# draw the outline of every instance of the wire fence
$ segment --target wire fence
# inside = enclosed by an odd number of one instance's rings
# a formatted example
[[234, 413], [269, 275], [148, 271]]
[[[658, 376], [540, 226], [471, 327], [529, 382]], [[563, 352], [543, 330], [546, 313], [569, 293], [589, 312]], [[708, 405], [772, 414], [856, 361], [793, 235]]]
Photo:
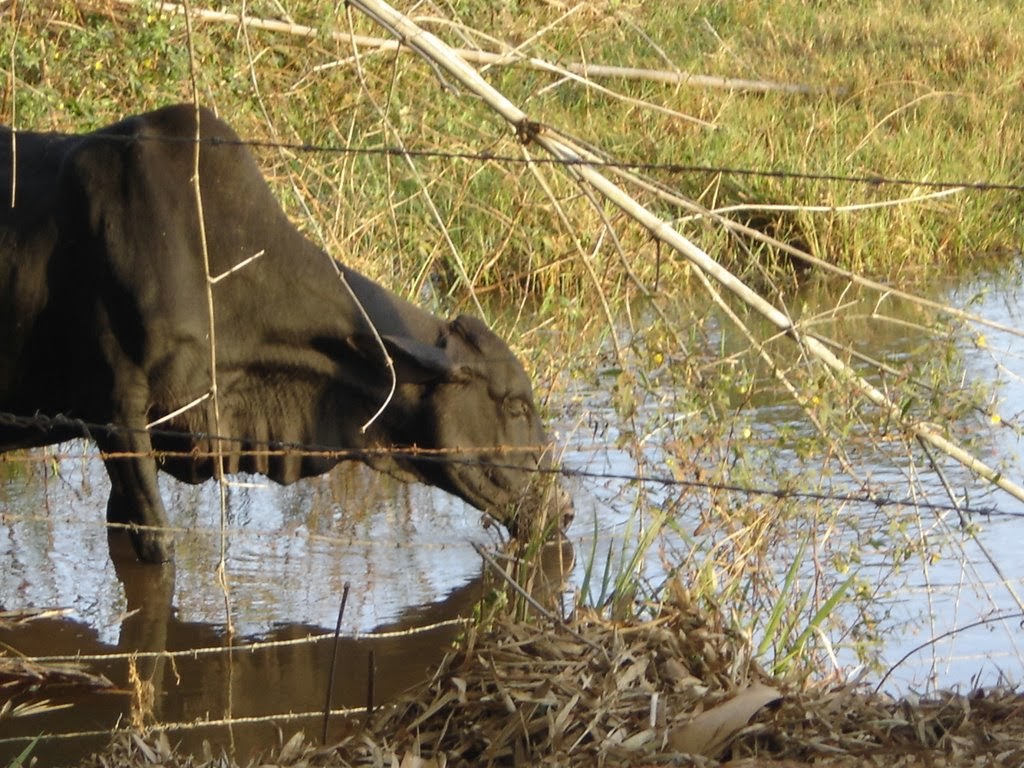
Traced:
[[[108, 672], [122, 668], [129, 669], [128, 677], [135, 686], [133, 710], [126, 714], [131, 723], [117, 723], [106, 729], [74, 729], [42, 735], [0, 736], [0, 746], [25, 744], [37, 739], [44, 744], [97, 738], [110, 739], [123, 734], [138, 733], [140, 724], [153, 718], [153, 711], [141, 712], [139, 706], [148, 686], [162, 697], [175, 695], [174, 688], [182, 684], [183, 664], [192, 663], [191, 669], [205, 670], [210, 677], [207, 682], [215, 690], [218, 684], [232, 686], [231, 677], [224, 681], [218, 678], [219, 665], [233, 666], [239, 658], [260, 659], [265, 665], [279, 653], [312, 653], [320, 645], [320, 656], [335, 654], [338, 641], [359, 644], [368, 652], [366, 691], [345, 691], [348, 699], [368, 696], [365, 705], [344, 707], [328, 706], [318, 710], [297, 711], [293, 708], [271, 708], [264, 714], [238, 714], [231, 711], [230, 691], [215, 691], [227, 695], [227, 711], [208, 711], [202, 716], [177, 722], [161, 719], [156, 723], [161, 731], [183, 734], [218, 728], [263, 724], [276, 724], [322, 719], [326, 728], [328, 719], [370, 715], [381, 703], [373, 700], [374, 648], [383, 642], [409, 642], [422, 635], [448, 636], [471, 625], [468, 618], [456, 617], [439, 621], [428, 621], [400, 629], [368, 632], [321, 632], [295, 638], [245, 641], [226, 637], [222, 643], [214, 646], [198, 646], [180, 650], [148, 650], [144, 648], [123, 652], [113, 650], [97, 653], [22, 656], [19, 661], [35, 670], [38, 678], [46, 675], [48, 669], [58, 676], [67, 670], [79, 670], [86, 666]], [[102, 690], [104, 678], [82, 675], [82, 684], [96, 683]], [[50, 708], [44, 700], [35, 715], [59, 711], [60, 707]], [[188, 691], [199, 681], [191, 679], [183, 680]], [[241, 703], [244, 711], [252, 711], [253, 703]], [[140, 677], [139, 668], [148, 662], [147, 671]], [[304, 702], [309, 707], [315, 698], [309, 695]], [[0, 676], [6, 672], [0, 657]], [[335, 681], [321, 680], [333, 688]], [[7, 676], [17, 680], [8, 668]], [[354, 660], [350, 658], [345, 661], [350, 667]]]
[[245, 147], [250, 149], [279, 150], [308, 154], [349, 155], [485, 163], [500, 163], [516, 166], [547, 166], [569, 168], [587, 165], [597, 169], [614, 169], [670, 175], [704, 175], [749, 177], [834, 183], [873, 187], [907, 187], [931, 190], [962, 190], [978, 192], [1024, 192], [1024, 184], [977, 179], [954, 179], [944, 180], [891, 177], [880, 174], [852, 175], [798, 171], [781, 168], [753, 168], [639, 160], [627, 160], [604, 157], [575, 158], [502, 154], [489, 151], [459, 151], [392, 146], [368, 147], [247, 138], [238, 139], [156, 136], [142, 134], [132, 136], [105, 136], [105, 140], [126, 142], [151, 141], [172, 144]]
[[[484, 448], [434, 449], [408, 446], [343, 449], [320, 445], [268, 440], [243, 436], [219, 436], [204, 432], [191, 432], [157, 428], [145, 429], [83, 421], [63, 416], [24, 416], [0, 411], [0, 425], [44, 431], [54, 429], [73, 429], [86, 439], [93, 434], [144, 432], [152, 436], [188, 441], [194, 445], [217, 443], [222, 447], [217, 449], [155, 450], [144, 453], [104, 453], [100, 457], [114, 459], [141, 457], [151, 457], [158, 460], [170, 458], [202, 460], [228, 453], [242, 457], [275, 457], [296, 456], [337, 461], [368, 461], [376, 457], [387, 456], [432, 463], [480, 465], [484, 462], [473, 453], [487, 454], [486, 466], [583, 481], [613, 481], [620, 483], [669, 487], [699, 491], [736, 493], [748, 496], [762, 496], [782, 501], [791, 500], [865, 505], [879, 509], [890, 507], [904, 507], [925, 512], [952, 512], [989, 517], [1024, 518], [1024, 513], [1005, 510], [986, 504], [969, 505], [935, 502], [909, 496], [904, 497], [877, 493], [826, 492], [708, 481], [637, 472], [615, 472], [569, 466], [535, 467], [524, 468], [521, 464], [503, 464], [496, 456], [518, 452], [535, 453], [544, 450], [549, 446], [491, 446]], [[18, 460], [45, 463], [55, 460], [95, 458], [90, 452], [48, 451], [23, 454]]]

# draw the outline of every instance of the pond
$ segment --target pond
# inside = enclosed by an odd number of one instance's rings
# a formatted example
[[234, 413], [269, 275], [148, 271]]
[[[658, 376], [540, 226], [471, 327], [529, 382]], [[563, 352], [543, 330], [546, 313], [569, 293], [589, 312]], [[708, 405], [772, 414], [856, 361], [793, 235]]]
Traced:
[[[371, 707], [430, 674], [487, 588], [479, 550], [499, 551], [502, 537], [465, 504], [434, 489], [403, 485], [355, 464], [285, 489], [252, 476], [235, 478], [228, 490], [227, 518], [222, 526], [216, 485], [191, 487], [162, 476], [162, 490], [179, 537], [175, 568], [138, 566], [103, 526], [108, 481], [93, 447], [77, 441], [0, 464], [0, 609], [60, 609], [0, 633], [0, 642], [30, 656], [80, 660], [115, 683], [113, 690], [47, 689], [52, 704], [73, 703], [71, 709], [0, 720], [0, 761], [8, 760], [41, 731], [64, 736], [38, 745], [37, 756], [81, 754], [106, 743], [105, 731], [130, 715], [132, 676], [152, 682], [148, 718], [179, 725], [172, 740], [198, 752], [205, 740], [237, 749], [242, 758], [276, 739], [278, 723], [319, 735], [328, 687], [334, 709]], [[622, 365], [610, 355], [570, 378], [550, 405], [578, 515], [569, 536], [576, 563], [565, 571], [566, 555], [544, 564], [552, 582], [560, 583], [564, 600], [603, 604], [626, 576], [636, 597], [655, 596], [668, 577], [720, 591], [769, 664], [785, 657], [784, 633], [768, 620], [774, 605], [782, 605], [797, 634], [836, 590], [847, 589], [817, 652], [848, 675], [877, 654], [864, 679], [883, 683], [892, 692], [1021, 681], [1024, 657], [1017, 641], [1024, 567], [1012, 549], [1024, 505], [972, 482], [965, 471], [942, 461], [943, 477], [970, 511], [960, 516], [922, 459], [855, 429], [827, 456], [804, 447], [811, 428], [804, 413], [772, 379], [741, 375], [744, 344], [714, 312], [690, 307], [700, 326], [690, 340], [708, 361], [682, 360], [680, 347], [636, 335], [629, 346], [643, 349], [627, 400]], [[1001, 420], [989, 430], [969, 414], [960, 421], [984, 460], [1013, 470], [1021, 449], [1014, 425], [1024, 411], [1023, 340], [986, 327], [958, 333], [953, 369], [992, 386]], [[918, 311], [886, 303], [887, 323], [871, 317], [872, 299], [862, 314], [850, 311], [839, 324], [823, 313], [819, 331], [843, 337], [894, 368], [936, 352], [927, 321]], [[971, 284], [948, 292], [949, 301], [1012, 327], [1019, 326], [1016, 286]], [[706, 410], [679, 388], [673, 371], [685, 363], [714, 376], [736, 373], [715, 410]], [[810, 316], [851, 298], [824, 291], [804, 297]], [[779, 346], [777, 360], [797, 374], [808, 366]], [[834, 469], [839, 454], [854, 467], [845, 475]], [[338, 649], [332, 636], [345, 598]], [[223, 551], [227, 585], [215, 573]]]

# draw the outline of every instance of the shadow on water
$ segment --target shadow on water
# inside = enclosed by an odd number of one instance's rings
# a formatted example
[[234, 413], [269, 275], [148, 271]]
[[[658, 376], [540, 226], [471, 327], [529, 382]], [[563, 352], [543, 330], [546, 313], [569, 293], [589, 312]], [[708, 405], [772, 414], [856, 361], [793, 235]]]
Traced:
[[[310, 738], [321, 738], [330, 671], [334, 662], [328, 741], [339, 739], [364, 713], [431, 676], [465, 625], [457, 619], [468, 617], [493, 583], [481, 573], [434, 603], [406, 608], [398, 619], [363, 635], [335, 637], [321, 626], [309, 624], [281, 624], [255, 638], [231, 638], [223, 626], [180, 620], [174, 605], [176, 567], [141, 565], [135, 560], [126, 536], [112, 533], [109, 543], [118, 578], [124, 586], [128, 607], [120, 626], [120, 638], [115, 646], [103, 642], [89, 625], [65, 618], [37, 618], [0, 631], [0, 645], [34, 657], [80, 657], [91, 674], [105, 676], [114, 686], [106, 689], [86, 688], [80, 684], [8, 685], [3, 695], [13, 705], [45, 699], [50, 705], [68, 707], [33, 715], [0, 720], [0, 764], [8, 764], [35, 736], [44, 735], [31, 754], [45, 764], [72, 761], [108, 745], [110, 729], [141, 721], [161, 727], [181, 751], [202, 754], [204, 739], [219, 749], [231, 751], [243, 762], [294, 731], [303, 729]], [[543, 560], [541, 586], [558, 593], [571, 563], [571, 547], [566, 543], [562, 549], [552, 548]], [[347, 717], [338, 710], [357, 710]]]

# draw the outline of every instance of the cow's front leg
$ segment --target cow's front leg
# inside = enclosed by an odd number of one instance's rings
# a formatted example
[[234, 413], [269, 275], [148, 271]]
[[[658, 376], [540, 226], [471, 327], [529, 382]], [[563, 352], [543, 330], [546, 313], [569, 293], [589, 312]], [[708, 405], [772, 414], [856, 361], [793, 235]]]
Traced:
[[97, 439], [111, 483], [111, 491], [107, 508], [108, 523], [127, 525], [135, 551], [139, 559], [146, 562], [158, 563], [172, 560], [174, 544], [157, 483], [157, 469], [149, 434], [141, 425], [108, 432]]

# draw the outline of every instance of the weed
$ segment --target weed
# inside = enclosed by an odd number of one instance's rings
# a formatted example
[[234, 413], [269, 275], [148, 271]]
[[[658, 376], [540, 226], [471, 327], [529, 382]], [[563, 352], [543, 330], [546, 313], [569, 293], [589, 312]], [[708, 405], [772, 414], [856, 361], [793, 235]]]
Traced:
[[34, 764], [30, 758], [32, 753], [39, 741], [39, 737], [33, 740], [16, 756], [12, 760], [8, 765], [8, 768], [22, 768]]

